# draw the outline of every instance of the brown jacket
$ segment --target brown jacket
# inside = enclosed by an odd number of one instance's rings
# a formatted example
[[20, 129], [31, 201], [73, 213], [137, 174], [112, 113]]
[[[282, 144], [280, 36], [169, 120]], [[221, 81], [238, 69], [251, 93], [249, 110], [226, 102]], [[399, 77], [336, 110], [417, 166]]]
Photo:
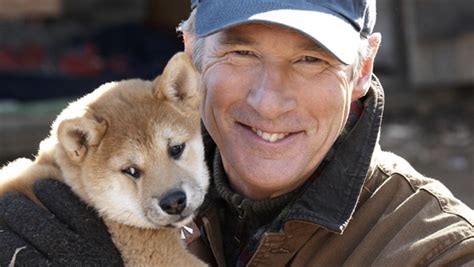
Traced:
[[[291, 203], [287, 213], [283, 216], [282, 227], [277, 231], [271, 231], [264, 233], [255, 252], [246, 266], [455, 266], [474, 266], [474, 214], [472, 210], [454, 197], [445, 186], [435, 180], [427, 178], [417, 172], [403, 159], [391, 153], [381, 151], [378, 145], [378, 139], [383, 107], [383, 91], [378, 81], [374, 79], [372, 88], [364, 101], [364, 110], [359, 120], [335, 151], [327, 165], [317, 178]], [[212, 265], [225, 266], [222, 237], [226, 226], [219, 224], [216, 208], [211, 198], [196, 221], [200, 230], [198, 238], [190, 242], [189, 249]], [[207, 146], [207, 153], [212, 153], [212, 147]]]

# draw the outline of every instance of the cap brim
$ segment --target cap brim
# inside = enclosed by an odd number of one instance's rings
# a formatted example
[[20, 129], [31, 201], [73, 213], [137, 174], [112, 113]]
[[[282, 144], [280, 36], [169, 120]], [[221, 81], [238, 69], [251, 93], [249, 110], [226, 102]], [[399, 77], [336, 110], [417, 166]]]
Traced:
[[[238, 25], [253, 23], [269, 23], [281, 25], [302, 33], [308, 36], [344, 64], [352, 64], [356, 58], [360, 40], [360, 35], [350, 23], [343, 18], [322, 7], [320, 10], [306, 10], [284, 9], [286, 8], [276, 9], [273, 7], [268, 10], [264, 8], [252, 13], [246, 10], [241, 12], [232, 8], [232, 5], [220, 5], [218, 10], [208, 10], [205, 12], [201, 12], [199, 7], [196, 15], [196, 32], [199, 37], [207, 36], [221, 30]], [[212, 17], [206, 15], [215, 13], [214, 12], [218, 13]], [[205, 17], [203, 13], [206, 13]]]

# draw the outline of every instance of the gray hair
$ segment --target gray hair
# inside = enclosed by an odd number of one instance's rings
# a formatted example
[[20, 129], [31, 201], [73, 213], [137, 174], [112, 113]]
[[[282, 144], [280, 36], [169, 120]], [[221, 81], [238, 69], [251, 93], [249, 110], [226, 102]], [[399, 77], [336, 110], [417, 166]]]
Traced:
[[[196, 8], [191, 13], [187, 20], [181, 22], [179, 26], [177, 27], [177, 31], [182, 33], [187, 32], [193, 47], [192, 56], [193, 61], [199, 73], [202, 69], [202, 60], [204, 52], [204, 38], [197, 37], [195, 33], [195, 24]], [[351, 80], [353, 80], [358, 77], [364, 61], [369, 57], [371, 52], [369, 44], [368, 39], [362, 37], [360, 43], [357, 57], [355, 62], [352, 67]]]
[[187, 31], [189, 40], [192, 44], [193, 48], [192, 53], [192, 59], [198, 71], [201, 72], [202, 68], [202, 60], [204, 52], [204, 38], [197, 37], [195, 33], [195, 24], [196, 8], [191, 13], [188, 19], [180, 23], [176, 31], [183, 33]]

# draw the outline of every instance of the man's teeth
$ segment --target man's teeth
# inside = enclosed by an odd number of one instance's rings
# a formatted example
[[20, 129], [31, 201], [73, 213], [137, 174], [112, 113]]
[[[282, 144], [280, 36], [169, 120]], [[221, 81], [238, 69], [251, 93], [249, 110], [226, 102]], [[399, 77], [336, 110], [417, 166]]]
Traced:
[[258, 129], [254, 128], [251, 130], [263, 139], [269, 142], [275, 142], [282, 139], [288, 135], [288, 133], [270, 133], [264, 132]]

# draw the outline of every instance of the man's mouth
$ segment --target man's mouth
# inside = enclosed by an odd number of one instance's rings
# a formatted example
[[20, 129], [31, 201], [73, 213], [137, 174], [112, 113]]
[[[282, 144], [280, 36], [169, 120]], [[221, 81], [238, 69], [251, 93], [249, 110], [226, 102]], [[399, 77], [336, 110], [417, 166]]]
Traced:
[[271, 143], [278, 141], [284, 138], [290, 134], [288, 133], [271, 133], [265, 132], [259, 129], [253, 127], [250, 129], [260, 137], [266, 141], [270, 142]]

